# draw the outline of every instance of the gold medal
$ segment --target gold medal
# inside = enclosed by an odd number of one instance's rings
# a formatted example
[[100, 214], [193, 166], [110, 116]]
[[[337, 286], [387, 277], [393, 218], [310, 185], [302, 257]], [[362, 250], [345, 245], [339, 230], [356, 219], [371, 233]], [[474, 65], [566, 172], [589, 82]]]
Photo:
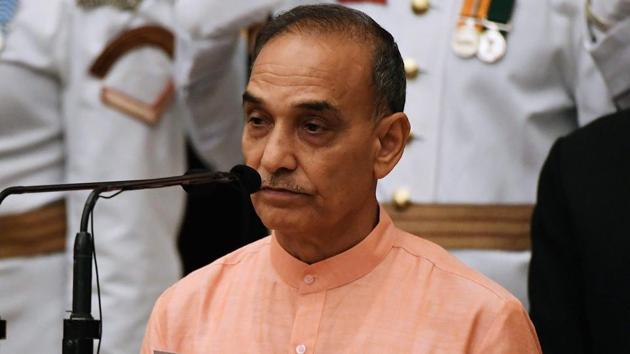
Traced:
[[484, 32], [480, 37], [479, 48], [477, 52], [477, 56], [482, 62], [489, 63], [494, 63], [501, 59], [506, 53], [507, 45], [505, 38], [498, 30], [494, 29], [489, 29]]

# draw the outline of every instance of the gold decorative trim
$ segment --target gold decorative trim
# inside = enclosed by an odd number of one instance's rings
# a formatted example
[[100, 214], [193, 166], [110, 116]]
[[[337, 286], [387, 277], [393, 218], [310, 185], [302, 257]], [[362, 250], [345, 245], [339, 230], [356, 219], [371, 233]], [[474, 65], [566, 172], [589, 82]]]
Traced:
[[59, 201], [28, 212], [17, 214], [6, 215], [0, 217], [0, 259], [5, 258], [34, 256], [40, 254], [47, 254], [65, 251], [66, 239], [66, 207], [64, 201]]
[[[124, 32], [110, 42], [89, 68], [89, 73], [98, 78], [103, 79], [118, 59], [133, 49], [148, 46], [153, 46], [161, 49], [172, 59], [174, 55], [174, 35], [168, 30], [162, 27], [153, 25], [147, 25]], [[145, 102], [112, 87], [104, 86], [101, 91], [101, 99], [103, 103], [143, 122], [150, 125], [156, 124], [169, 103], [174, 93], [174, 82], [170, 79], [153, 102]]]
[[529, 249], [531, 245], [530, 236], [530, 222], [533, 209], [533, 205], [480, 205], [458, 204], [413, 204], [402, 210], [391, 204], [382, 204], [395, 223], [401, 229], [431, 241], [449, 249], [475, 249], [519, 251]]

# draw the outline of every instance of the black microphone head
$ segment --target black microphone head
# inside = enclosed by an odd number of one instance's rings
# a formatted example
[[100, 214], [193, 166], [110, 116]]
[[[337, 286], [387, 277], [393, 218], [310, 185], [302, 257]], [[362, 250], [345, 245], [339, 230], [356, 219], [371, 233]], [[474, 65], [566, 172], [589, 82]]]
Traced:
[[261, 188], [261, 177], [258, 172], [254, 169], [246, 165], [235, 165], [230, 171], [230, 173], [234, 174], [240, 181], [244, 188], [249, 194], [253, 193], [257, 191]]

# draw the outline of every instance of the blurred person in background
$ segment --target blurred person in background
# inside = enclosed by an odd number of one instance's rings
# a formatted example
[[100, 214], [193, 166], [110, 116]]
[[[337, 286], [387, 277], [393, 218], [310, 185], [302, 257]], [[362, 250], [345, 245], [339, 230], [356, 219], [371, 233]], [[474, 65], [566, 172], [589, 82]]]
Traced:
[[544, 353], [552, 354], [557, 353], [630, 353], [630, 304], [630, 264], [627, 259], [630, 248], [630, 221], [628, 214], [630, 207], [630, 109], [599, 119], [558, 140], [552, 148], [541, 172], [536, 206], [532, 220], [532, 256], [529, 276], [530, 315], [538, 332]]
[[[528, 220], [515, 226], [512, 205], [520, 206], [524, 219], [528, 219], [535, 197], [537, 177], [546, 155], [555, 139], [603, 115], [630, 104], [630, 0], [561, 0], [539, 1], [497, 0], [339, 0], [338, 2], [366, 12], [397, 38], [404, 61], [407, 78], [407, 113], [411, 121], [412, 133], [406, 153], [397, 169], [380, 183], [377, 193], [380, 201], [395, 206], [394, 221], [428, 210], [424, 228], [429, 232], [457, 234], [471, 225], [476, 228], [464, 235], [481, 240], [473, 246], [487, 249], [451, 250], [464, 262], [505, 286], [527, 306], [527, 274], [530, 252], [524, 247], [516, 247], [514, 251], [498, 251], [493, 244], [483, 245], [483, 238], [508, 238], [515, 235], [529, 243]], [[449, 205], [457, 207], [460, 214], [449, 222], [434, 216], [448, 214]], [[514, 227], [522, 227], [522, 232], [511, 233]], [[441, 229], [431, 229], [431, 225], [438, 225]], [[504, 229], [495, 227], [499, 222]]]
[[[178, 30], [176, 50], [176, 80], [193, 125], [189, 128], [187, 156], [188, 168], [195, 169], [228, 170], [236, 163], [242, 162], [240, 147], [240, 136], [243, 119], [240, 96], [246, 81], [248, 61], [246, 28], [265, 20], [269, 11], [278, 1], [269, 0], [233, 3], [223, 1], [183, 0], [175, 3], [175, 13]], [[187, 194], [186, 212], [178, 240], [179, 251], [182, 256], [183, 272], [187, 274], [240, 247], [267, 234], [267, 230], [256, 215], [248, 197], [244, 200], [240, 192], [230, 186], [217, 186], [211, 193]], [[225, 237], [225, 229], [233, 230], [229, 237]]]
[[[207, 105], [205, 121], [193, 121], [191, 112], [177, 89], [186, 84], [176, 74], [175, 25], [173, 1], [86, 1], [56, 0], [43, 2], [3, 0], [0, 4], [2, 31], [0, 53], [0, 189], [10, 186], [160, 177], [181, 174], [185, 169], [185, 127], [197, 127], [207, 138], [201, 150], [215, 159], [217, 168], [223, 169], [240, 161], [239, 142], [241, 119], [220, 113], [216, 105]], [[0, 341], [0, 349], [9, 353], [58, 353], [61, 347], [62, 321], [68, 307], [69, 273], [72, 251], [64, 257], [64, 249], [71, 250], [87, 193], [70, 193], [66, 196], [58, 194], [40, 194], [9, 197], [0, 209], [0, 314], [8, 322], [7, 340]], [[176, 249], [176, 237], [183, 209], [184, 195], [178, 188], [130, 192], [98, 203], [94, 215], [96, 251], [98, 256], [103, 310], [103, 334], [102, 353], [137, 353], [153, 300], [169, 285], [181, 277], [180, 261]], [[216, 55], [226, 62], [233, 61], [234, 52], [217, 50]]]
[[[65, 179], [64, 158], [66, 154], [63, 137], [62, 87], [66, 72], [66, 49], [65, 14], [61, 1], [2, 1], [0, 8], [0, 190], [15, 185], [25, 185], [63, 183]], [[67, 226], [67, 208], [62, 195], [50, 193], [8, 197], [0, 208], [0, 316], [7, 321], [7, 338], [0, 341], [0, 353], [59, 353], [61, 349], [62, 325], [66, 307], [66, 276], [67, 262], [64, 254], [67, 234], [74, 234]]]

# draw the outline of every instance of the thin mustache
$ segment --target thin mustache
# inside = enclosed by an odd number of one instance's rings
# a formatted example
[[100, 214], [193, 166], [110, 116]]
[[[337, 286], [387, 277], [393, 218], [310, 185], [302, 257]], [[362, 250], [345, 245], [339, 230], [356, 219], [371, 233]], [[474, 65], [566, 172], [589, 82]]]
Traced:
[[278, 179], [277, 177], [272, 176], [267, 178], [263, 179], [261, 187], [263, 188], [280, 189], [295, 193], [308, 194], [307, 189], [297, 184], [290, 181], [283, 181]]

